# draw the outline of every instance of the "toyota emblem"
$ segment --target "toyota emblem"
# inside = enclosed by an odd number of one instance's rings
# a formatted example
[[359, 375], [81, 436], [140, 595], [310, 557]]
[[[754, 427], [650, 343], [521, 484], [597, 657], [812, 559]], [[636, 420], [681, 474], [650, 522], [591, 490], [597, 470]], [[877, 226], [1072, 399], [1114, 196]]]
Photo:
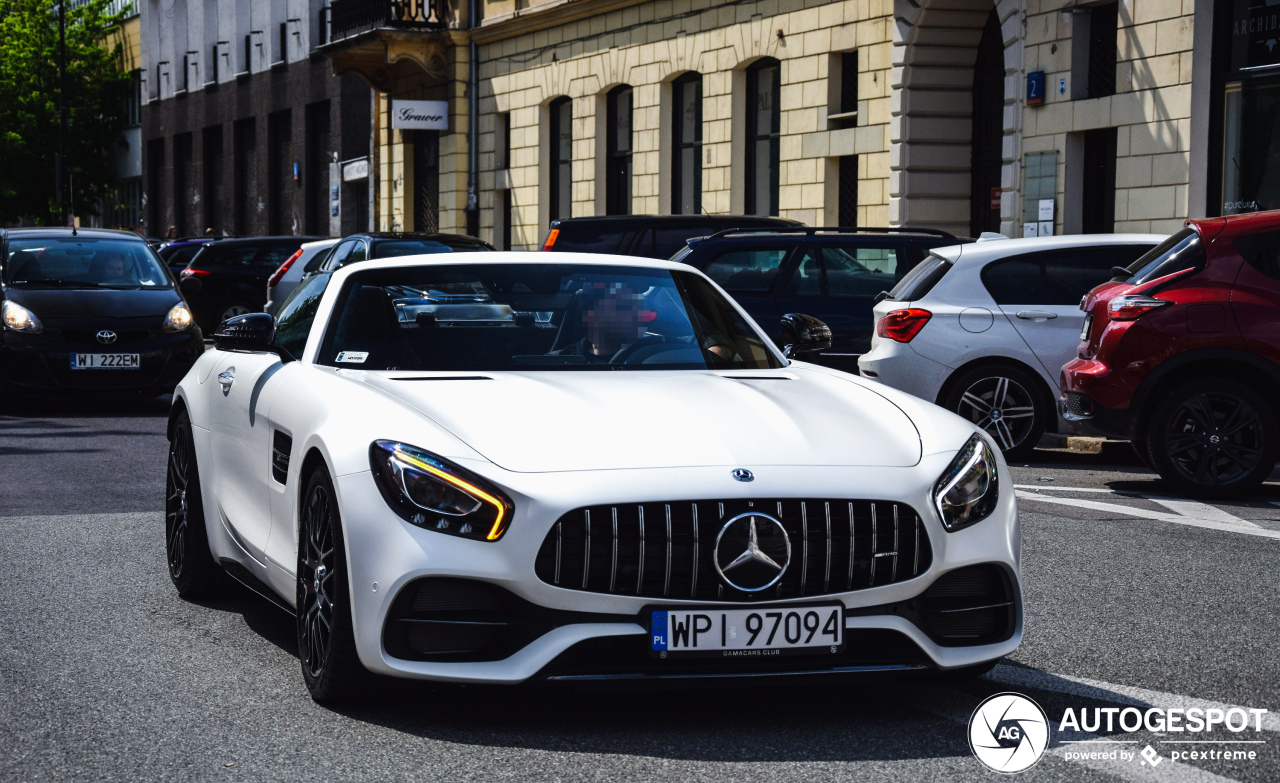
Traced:
[[96, 333], [96, 338], [99, 343], [106, 345], [112, 344], [116, 342], [118, 336], [113, 330], [102, 330]]
[[737, 515], [725, 523], [717, 536], [713, 554], [713, 561], [716, 571], [726, 585], [743, 592], [759, 592], [777, 584], [788, 567], [791, 557], [791, 545], [786, 530], [778, 519], [768, 514], [753, 511]]

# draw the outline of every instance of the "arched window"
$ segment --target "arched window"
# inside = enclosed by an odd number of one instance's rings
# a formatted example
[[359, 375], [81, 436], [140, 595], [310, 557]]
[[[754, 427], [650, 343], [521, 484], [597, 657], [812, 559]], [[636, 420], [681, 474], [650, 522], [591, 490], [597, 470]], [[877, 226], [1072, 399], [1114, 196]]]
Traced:
[[702, 210], [701, 200], [702, 158], [702, 75], [693, 71], [682, 76], [673, 83], [672, 154], [672, 213], [677, 214], [700, 214]]
[[610, 91], [607, 96], [606, 171], [606, 214], [622, 215], [631, 213], [632, 135], [633, 92], [631, 86], [621, 85]]
[[780, 65], [777, 59], [765, 58], [751, 65], [747, 72], [747, 139], [745, 179], [746, 191], [746, 214], [777, 215], [779, 211]]
[[571, 98], [562, 97], [552, 101], [549, 107], [550, 115], [550, 205], [549, 216], [551, 220], [570, 217], [572, 213], [572, 107]]

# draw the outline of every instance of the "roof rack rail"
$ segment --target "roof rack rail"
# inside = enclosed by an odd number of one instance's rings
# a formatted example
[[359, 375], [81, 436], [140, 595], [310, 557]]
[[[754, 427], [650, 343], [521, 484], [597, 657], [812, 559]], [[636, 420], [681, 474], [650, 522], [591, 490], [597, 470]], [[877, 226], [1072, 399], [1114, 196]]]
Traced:
[[725, 229], [703, 238], [708, 239], [737, 234], [760, 233], [801, 233], [809, 235], [820, 233], [827, 233], [836, 234], [845, 233], [922, 234], [951, 239], [956, 239], [955, 235], [943, 230], [928, 228], [857, 227], [816, 227], [794, 226], [782, 226], [778, 227], [749, 227]]

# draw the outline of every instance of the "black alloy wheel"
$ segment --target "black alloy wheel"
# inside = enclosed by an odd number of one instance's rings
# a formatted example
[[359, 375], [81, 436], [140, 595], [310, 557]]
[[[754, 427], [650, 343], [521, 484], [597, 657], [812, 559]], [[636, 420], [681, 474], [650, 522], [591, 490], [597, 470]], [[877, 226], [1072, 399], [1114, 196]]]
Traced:
[[994, 365], [968, 370], [954, 381], [945, 400], [945, 407], [972, 422], [990, 434], [1008, 459], [1020, 459], [1028, 456], [1038, 443], [1044, 431], [1048, 415], [1034, 378], [1027, 372], [1009, 365]]
[[367, 674], [356, 653], [351, 613], [349, 586], [339, 510], [331, 479], [323, 466], [311, 472], [301, 509], [297, 569], [297, 639], [304, 680], [314, 700], [318, 702], [337, 702], [351, 697]]
[[199, 477], [189, 416], [183, 411], [174, 423], [171, 434], [166, 481], [165, 519], [167, 560], [170, 576], [180, 596], [186, 598], [212, 594], [221, 586], [221, 571], [214, 562], [210, 553], [200, 491]]
[[1278, 433], [1275, 413], [1267, 401], [1247, 385], [1232, 380], [1208, 380], [1184, 384], [1165, 394], [1154, 411], [1147, 429], [1149, 453], [1153, 469], [1179, 492], [1197, 497], [1224, 497], [1240, 494], [1262, 483], [1276, 463]]

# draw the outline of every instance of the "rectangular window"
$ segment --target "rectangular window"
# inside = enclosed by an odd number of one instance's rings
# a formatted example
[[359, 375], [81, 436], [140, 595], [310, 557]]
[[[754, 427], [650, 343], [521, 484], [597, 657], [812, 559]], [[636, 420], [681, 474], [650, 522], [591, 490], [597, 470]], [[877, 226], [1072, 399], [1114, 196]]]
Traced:
[[500, 250], [512, 250], [512, 220], [513, 216], [512, 203], [512, 191], [509, 189], [501, 191], [501, 233]]
[[130, 80], [126, 89], [124, 103], [122, 110], [122, 123], [124, 128], [138, 127], [141, 123], [140, 109], [142, 104], [142, 70], [136, 69], [129, 73]]
[[570, 217], [572, 213], [572, 106], [571, 99], [566, 97], [555, 100], [550, 106], [550, 220]]
[[283, 62], [287, 61], [288, 45], [288, 27], [287, 22], [280, 22], [278, 28], [277, 62]]
[[1088, 99], [1108, 96], [1116, 94], [1116, 79], [1118, 20], [1118, 3], [1112, 3], [1091, 7], [1088, 12], [1089, 19], [1088, 86]]
[[673, 152], [672, 213], [677, 214], [700, 214], [702, 210], [701, 196], [702, 162], [702, 76], [694, 73], [682, 77], [673, 84]]
[[268, 115], [268, 203], [269, 231], [277, 235], [299, 233], [294, 201], [297, 185], [294, 179], [293, 165], [295, 158], [292, 134], [292, 116], [290, 110], [284, 110]]
[[414, 223], [413, 230], [421, 232], [439, 232], [439, 191], [440, 177], [439, 154], [439, 132], [431, 130], [418, 130], [413, 132], [413, 169]]
[[329, 100], [307, 105], [305, 118], [306, 126], [306, 164], [302, 172], [302, 189], [306, 199], [307, 233], [318, 235], [329, 235], [329, 209], [330, 195], [329, 165], [332, 158], [330, 154], [332, 142], [330, 117], [331, 111]]
[[495, 155], [494, 170], [499, 171], [510, 168], [511, 162], [510, 158], [511, 144], [511, 113], [498, 113], [495, 119], [495, 136], [494, 145]]
[[147, 141], [147, 155], [144, 168], [147, 178], [147, 187], [145, 196], [148, 207], [148, 220], [147, 233], [154, 236], [160, 236], [166, 231], [165, 218], [166, 220], [165, 208], [167, 201], [165, 190], [166, 151], [164, 137]]
[[173, 222], [177, 227], [180, 236], [187, 236], [195, 233], [191, 226], [191, 216], [189, 208], [192, 202], [191, 175], [193, 148], [193, 141], [191, 132], [175, 135], [173, 145], [174, 156], [173, 165]]
[[254, 118], [247, 118], [235, 122], [233, 128], [234, 154], [234, 172], [233, 193], [234, 215], [234, 232], [241, 237], [260, 232], [258, 213], [253, 207], [259, 199], [258, 184], [258, 164], [256, 122]]
[[222, 209], [225, 199], [223, 180], [223, 136], [222, 125], [205, 127], [202, 137], [202, 166], [204, 223], [206, 228], [213, 228], [216, 234], [221, 235], [224, 231]]
[[244, 37], [243, 58], [242, 64], [243, 68], [242, 73], [249, 73], [252, 69], [252, 35], [247, 33]]
[[828, 105], [828, 123], [831, 130], [857, 126], [858, 112], [858, 63], [857, 50], [831, 54], [828, 73], [829, 100]]
[[779, 215], [780, 63], [776, 60], [767, 58], [750, 67], [747, 73], [747, 108], [746, 191], [746, 213], [757, 215]]
[[842, 156], [838, 159], [838, 224], [842, 227], [856, 227], [858, 223], [857, 211], [859, 178], [858, 173], [858, 156], [854, 155]]
[[1117, 130], [1113, 128], [1103, 128], [1084, 132], [1084, 155], [1082, 221], [1081, 228], [1084, 234], [1114, 232], [1115, 209]]
[[728, 291], [732, 293], [760, 293], [769, 291], [788, 252], [785, 247], [727, 251], [716, 258], [703, 270], [705, 274]]
[[629, 86], [623, 85], [613, 89], [607, 96], [607, 131], [606, 214], [617, 215], [631, 214], [631, 201], [633, 94]]

